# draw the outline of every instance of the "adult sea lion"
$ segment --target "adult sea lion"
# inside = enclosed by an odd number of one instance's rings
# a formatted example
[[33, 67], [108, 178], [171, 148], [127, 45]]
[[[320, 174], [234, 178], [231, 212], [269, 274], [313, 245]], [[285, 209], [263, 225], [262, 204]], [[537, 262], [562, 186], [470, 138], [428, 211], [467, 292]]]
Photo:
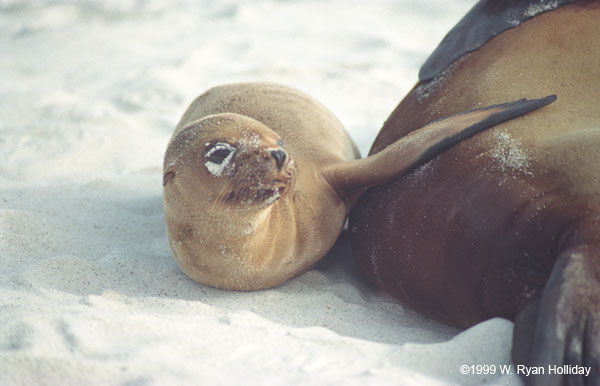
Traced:
[[[421, 72], [422, 78], [391, 114], [375, 141], [370, 153], [374, 155], [430, 120], [480, 103], [486, 105], [513, 95], [543, 95], [556, 91], [558, 102], [517, 120], [510, 121], [459, 143], [420, 168], [389, 183], [369, 189], [358, 202], [350, 217], [353, 253], [366, 273], [377, 285], [411, 307], [438, 320], [463, 328], [495, 316], [516, 320], [513, 341], [513, 362], [541, 368], [546, 375], [526, 377], [526, 382], [546, 385], [579, 384], [599, 385], [600, 330], [600, 1], [553, 2], [558, 8], [552, 10], [550, 2], [507, 2], [481, 1], [447, 37], [428, 63], [439, 63]], [[489, 21], [506, 14], [515, 3], [546, 11], [505, 31], [476, 47], [466, 47], [481, 31], [467, 19], [478, 20], [476, 9]], [[590, 366], [590, 375], [568, 374], [578, 368], [572, 366]], [[454, 48], [460, 55], [450, 55]], [[549, 366], [558, 366], [554, 373]]]
[[504, 104], [455, 115], [428, 125], [392, 145], [376, 156], [360, 160], [356, 147], [338, 120], [323, 106], [303, 93], [281, 85], [260, 83], [245, 83], [216, 87], [197, 98], [187, 110], [176, 128], [165, 154], [164, 165], [164, 209], [169, 242], [177, 263], [190, 278], [205, 284], [226, 289], [249, 290], [274, 286], [308, 269], [328, 252], [340, 233], [350, 209], [368, 187], [391, 180], [429, 159], [464, 138], [504, 120], [512, 118], [552, 102], [554, 97]]

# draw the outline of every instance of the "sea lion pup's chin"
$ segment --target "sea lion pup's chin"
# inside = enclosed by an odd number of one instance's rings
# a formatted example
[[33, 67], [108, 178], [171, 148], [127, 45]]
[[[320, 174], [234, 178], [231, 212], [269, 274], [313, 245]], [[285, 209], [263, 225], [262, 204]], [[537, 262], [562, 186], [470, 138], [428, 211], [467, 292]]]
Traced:
[[295, 163], [285, 149], [285, 145], [279, 135], [260, 122], [248, 117], [233, 113], [211, 115], [189, 124], [178, 131], [170, 142], [165, 155], [165, 168], [163, 184], [171, 197], [165, 204], [169, 241], [177, 262], [184, 272], [194, 280], [212, 286], [231, 289], [242, 289], [255, 288], [258, 283], [271, 282], [266, 277], [271, 275], [269, 262], [263, 259], [270, 254], [251, 254], [261, 242], [267, 250], [270, 244], [258, 234], [268, 224], [271, 211], [281, 200], [285, 200], [294, 187], [296, 171]]

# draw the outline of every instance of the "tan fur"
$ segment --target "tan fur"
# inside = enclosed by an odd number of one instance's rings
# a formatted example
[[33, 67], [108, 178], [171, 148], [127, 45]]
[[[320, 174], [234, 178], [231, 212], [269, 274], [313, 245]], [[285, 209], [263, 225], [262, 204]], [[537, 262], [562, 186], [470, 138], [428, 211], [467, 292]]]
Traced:
[[[290, 88], [274, 84], [235, 84], [211, 89], [193, 102], [178, 125], [173, 138], [194, 122], [205, 122], [207, 116], [224, 113], [240, 113], [233, 121], [215, 121], [209, 124], [220, 129], [197, 137], [194, 145], [183, 144], [187, 147], [201, 147], [215, 136], [223, 137], [223, 130], [233, 137], [242, 135], [231, 126], [245, 127], [262, 135], [262, 141], [276, 147], [276, 139], [280, 136], [295, 165], [296, 173], [293, 189], [270, 206], [235, 210], [222, 205], [213, 207], [215, 185], [220, 179], [209, 175], [203, 165], [186, 160], [178, 165], [169, 166], [178, 152], [167, 153], [165, 160], [165, 174], [172, 168], [177, 174], [164, 188], [164, 204], [170, 245], [178, 263], [185, 273], [195, 280], [215, 287], [243, 290], [266, 288], [277, 284], [308, 269], [330, 249], [340, 232], [348, 212], [347, 206], [335, 195], [318, 170], [325, 165], [358, 158], [360, 153], [338, 120], [323, 106], [306, 95]], [[243, 117], [253, 118], [261, 122], [252, 121]], [[172, 140], [169, 149], [176, 147]]]

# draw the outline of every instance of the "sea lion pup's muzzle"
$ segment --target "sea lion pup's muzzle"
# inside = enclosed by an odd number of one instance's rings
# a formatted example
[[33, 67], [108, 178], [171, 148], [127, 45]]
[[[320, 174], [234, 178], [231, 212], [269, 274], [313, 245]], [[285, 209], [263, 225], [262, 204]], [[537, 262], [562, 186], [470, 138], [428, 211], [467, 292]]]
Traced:
[[289, 192], [295, 176], [295, 164], [282, 148], [274, 148], [261, 142], [260, 144], [253, 144], [247, 148], [243, 144], [239, 149], [238, 154], [232, 158], [232, 171], [227, 182], [227, 193], [226, 202], [243, 208], [260, 207], [271, 204], [281, 198]]

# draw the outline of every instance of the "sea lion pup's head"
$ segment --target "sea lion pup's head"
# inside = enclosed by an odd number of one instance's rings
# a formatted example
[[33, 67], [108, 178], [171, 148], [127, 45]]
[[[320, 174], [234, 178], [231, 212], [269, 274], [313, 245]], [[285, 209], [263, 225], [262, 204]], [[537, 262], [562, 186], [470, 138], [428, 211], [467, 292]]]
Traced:
[[184, 127], [174, 135], [165, 153], [163, 185], [173, 183], [189, 209], [201, 208], [205, 211], [242, 210], [262, 209], [272, 204], [287, 194], [293, 188], [295, 173], [295, 164], [285, 149], [283, 141], [275, 132], [256, 120], [237, 114], [228, 113], [207, 116]]

